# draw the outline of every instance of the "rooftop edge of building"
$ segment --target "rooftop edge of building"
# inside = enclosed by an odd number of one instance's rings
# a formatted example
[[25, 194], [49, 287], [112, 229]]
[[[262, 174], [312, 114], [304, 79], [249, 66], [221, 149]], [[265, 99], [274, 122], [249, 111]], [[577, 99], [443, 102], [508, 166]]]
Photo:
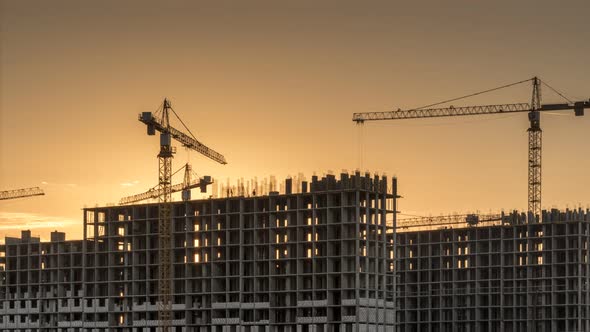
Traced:
[[[206, 198], [194, 199], [187, 201], [172, 201], [172, 205], [184, 202], [195, 202], [209, 200], [222, 200], [236, 198], [259, 198], [299, 194], [308, 194], [347, 190], [362, 190], [375, 192], [387, 195], [387, 198], [393, 198], [394, 192], [394, 188], [397, 184], [397, 178], [393, 176], [391, 186], [388, 182], [388, 177], [384, 175], [372, 174], [369, 172], [362, 173], [357, 171], [353, 173], [341, 172], [338, 179], [334, 174], [328, 174], [321, 176], [313, 175], [310, 181], [303, 180], [303, 177], [286, 177], [279, 187], [273, 177], [268, 181], [262, 181], [258, 184], [250, 186], [246, 186], [244, 181], [239, 181], [236, 186], [222, 185], [222, 193], [211, 195]], [[106, 204], [103, 206], [97, 205], [93, 207], [84, 207], [83, 211], [107, 208], [155, 205], [159, 202], [142, 201], [131, 204]]]

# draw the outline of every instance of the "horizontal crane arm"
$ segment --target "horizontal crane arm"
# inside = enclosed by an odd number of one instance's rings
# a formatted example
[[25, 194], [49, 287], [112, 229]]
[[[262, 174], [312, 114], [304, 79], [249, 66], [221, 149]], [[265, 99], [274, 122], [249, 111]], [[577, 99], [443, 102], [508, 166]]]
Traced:
[[[532, 111], [531, 105], [527, 103], [519, 103], [515, 104], [506, 104], [477, 106], [453, 107], [426, 109], [401, 110], [384, 112], [375, 112], [353, 113], [353, 121], [360, 123], [367, 121], [384, 120], [394, 120], [423, 118], [444, 117], [457, 116], [478, 115], [507, 113], [528, 112]], [[543, 104], [538, 111], [551, 111], [574, 110], [577, 117], [584, 114], [584, 108], [590, 108], [590, 101], [582, 101], [569, 104]]]
[[[163, 190], [161, 189], [152, 188], [146, 192], [121, 198], [119, 202], [120, 205], [124, 205], [133, 203], [149, 199], [155, 199], [163, 195]], [[189, 185], [185, 187], [184, 183], [177, 184], [171, 186], [171, 193], [179, 192], [185, 189], [192, 189], [204, 185], [208, 185], [212, 183], [212, 181], [206, 181], [205, 179], [201, 179], [197, 181], [192, 181]]]
[[44, 191], [38, 187], [31, 187], [33, 188], [28, 188], [13, 190], [4, 191], [0, 191], [0, 200], [14, 199], [18, 198], [34, 196], [45, 195]]
[[190, 136], [171, 126], [164, 126], [153, 116], [151, 112], [145, 112], [139, 115], [139, 120], [147, 125], [148, 125], [148, 133], [153, 131], [154, 129], [163, 132], [168, 132], [175, 139], [185, 146], [200, 153], [205, 156], [221, 164], [227, 164], [225, 157], [221, 154], [206, 146], [197, 140]]
[[453, 215], [445, 216], [421, 217], [402, 219], [398, 219], [396, 226], [398, 230], [407, 229], [411, 229], [427, 227], [445, 227], [443, 226], [452, 227], [461, 227], [470, 225], [473, 226], [479, 223], [485, 223], [501, 221], [505, 221], [505, 216], [502, 214], [478, 215], [474, 214], [467, 214], [465, 215]]
[[584, 114], [584, 109], [589, 108], [590, 108], [590, 100], [588, 101], [581, 101], [575, 102], [571, 104], [563, 103], [565, 104], [545, 104], [541, 105], [541, 109], [538, 111], [544, 111], [567, 110], [574, 110], [576, 116], [583, 116]]
[[225, 157], [221, 154], [206, 146], [195, 139], [170, 126], [169, 131], [172, 137], [174, 138], [186, 147], [190, 148], [215, 161], [221, 164], [227, 164]]
[[353, 121], [360, 123], [367, 121], [382, 120], [391, 120], [406, 119], [425, 118], [440, 117], [461, 116], [472, 115], [521, 112], [528, 112], [532, 110], [530, 104], [524, 103], [520, 103], [518, 104], [511, 104], [489, 105], [477, 106], [455, 107], [424, 109], [401, 110], [385, 112], [376, 112], [354, 113], [353, 116]]
[[163, 191], [155, 188], [152, 188], [146, 192], [121, 198], [119, 202], [120, 206], [121, 205], [129, 204], [153, 198], [155, 199], [161, 195]]

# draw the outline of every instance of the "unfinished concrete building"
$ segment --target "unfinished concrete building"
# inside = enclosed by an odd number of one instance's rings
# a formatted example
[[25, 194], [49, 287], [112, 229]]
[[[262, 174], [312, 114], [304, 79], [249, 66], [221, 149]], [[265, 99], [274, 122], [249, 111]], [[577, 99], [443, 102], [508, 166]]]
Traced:
[[498, 222], [431, 227], [401, 228], [397, 230], [397, 273], [399, 277], [397, 287], [397, 331], [590, 331], [590, 267], [588, 263], [590, 232], [590, 211], [579, 210], [553, 211], [543, 212], [540, 222], [527, 223], [527, 216], [514, 213], [504, 217]]
[[[394, 329], [394, 261], [392, 229], [385, 220], [393, 218], [394, 200], [387, 178], [342, 174], [339, 179], [329, 175], [294, 188], [289, 179], [285, 184], [285, 193], [271, 192], [267, 195], [249, 197], [241, 196], [173, 203], [174, 244], [173, 281], [173, 325], [175, 331], [389, 331]], [[84, 240], [66, 242], [64, 233], [54, 233], [50, 242], [44, 243], [24, 232], [21, 239], [7, 237], [0, 262], [5, 268], [0, 277], [0, 330], [17, 331], [41, 330], [50, 331], [156, 331], [158, 307], [158, 204], [88, 208], [84, 210]]]
[[[588, 263], [590, 232], [590, 210], [544, 211], [539, 221], [527, 222], [527, 216], [515, 213], [496, 219], [434, 225], [400, 225], [395, 232], [396, 180], [389, 186], [386, 178], [356, 175], [331, 176], [295, 184], [288, 179], [283, 185], [284, 193], [272, 192], [247, 197], [240, 189], [237, 196], [174, 203], [173, 325], [176, 331], [537, 331], [590, 331], [590, 267]], [[84, 209], [84, 240], [66, 241], [63, 233], [53, 232], [50, 242], [43, 242], [24, 231], [21, 238], [7, 238], [0, 251], [0, 331], [156, 331], [158, 323], [158, 204], [131, 205]]]

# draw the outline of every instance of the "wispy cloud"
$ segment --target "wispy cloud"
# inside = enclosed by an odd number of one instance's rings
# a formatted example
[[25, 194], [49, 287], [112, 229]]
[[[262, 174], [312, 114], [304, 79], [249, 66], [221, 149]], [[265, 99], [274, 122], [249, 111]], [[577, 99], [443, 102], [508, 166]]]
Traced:
[[45, 186], [62, 186], [73, 187], [77, 187], [77, 184], [73, 183], [55, 183], [44, 181], [42, 181], [41, 184]]
[[139, 182], [138, 180], [134, 180], [136, 181], [124, 182], [120, 184], [120, 185], [124, 187], [129, 187], [134, 186], [140, 183]]
[[30, 213], [8, 212], [0, 212], [0, 231], [5, 230], [21, 230], [45, 228], [58, 228], [82, 223], [82, 221], [56, 216], [48, 216]]

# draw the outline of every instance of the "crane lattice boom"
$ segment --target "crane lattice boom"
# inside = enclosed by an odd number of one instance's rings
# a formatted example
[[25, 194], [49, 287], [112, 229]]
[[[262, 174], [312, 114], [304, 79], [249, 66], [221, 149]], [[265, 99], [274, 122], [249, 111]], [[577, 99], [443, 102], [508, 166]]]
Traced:
[[504, 221], [505, 217], [503, 213], [501, 214], [495, 214], [481, 215], [473, 214], [433, 216], [434, 217], [419, 217], [400, 219], [397, 220], [396, 229], [407, 229], [431, 227], [452, 227], [456, 225], [463, 226], [467, 225], [474, 226], [480, 223], [486, 223], [500, 221]]
[[424, 118], [441, 117], [460, 116], [486, 114], [524, 112], [528, 112], [531, 108], [529, 104], [525, 103], [519, 103], [517, 104], [485, 105], [481, 106], [451, 107], [442, 108], [422, 109], [401, 110], [385, 112], [378, 112], [356, 113], [353, 114], [353, 121], [360, 122], [375, 120], [390, 120], [409, 119]]
[[166, 127], [162, 122], [165, 122], [154, 117], [151, 112], [145, 112], [139, 115], [139, 120], [147, 125], [148, 125], [148, 130], [156, 130], [162, 132], [168, 132], [171, 136], [173, 138], [180, 142], [185, 147], [192, 149], [213, 160], [221, 164], [227, 164], [225, 157], [221, 154], [206, 146], [192, 137], [171, 126]]
[[45, 194], [41, 188], [37, 187], [30, 187], [32, 188], [27, 188], [12, 190], [4, 191], [0, 191], [0, 200], [4, 200], [20, 198], [27, 197], [45, 195]]
[[[163, 195], [163, 190], [156, 188], [152, 188], [146, 192], [121, 198], [119, 202], [120, 205], [124, 205], [146, 200], [151, 199], [155, 199]], [[202, 178], [197, 181], [193, 180], [187, 185], [183, 183], [176, 184], [171, 186], [171, 192], [173, 193], [182, 191], [187, 189], [191, 189], [208, 185], [214, 183], [206, 178]]]
[[[366, 112], [353, 114], [353, 121], [360, 123], [367, 121], [384, 120], [396, 120], [407, 119], [428, 118], [475, 115], [511, 113], [529, 112], [533, 109], [529, 103], [516, 103], [514, 104], [504, 104], [476, 106], [452, 107], [425, 109], [418, 109], [402, 110], [382, 112]], [[581, 103], [569, 104], [565, 103], [557, 104], [547, 104], [543, 105], [537, 110], [541, 112], [546, 111], [575, 110], [578, 116], [580, 111], [583, 116], [583, 108], [590, 108], [590, 102], [579, 102]]]

